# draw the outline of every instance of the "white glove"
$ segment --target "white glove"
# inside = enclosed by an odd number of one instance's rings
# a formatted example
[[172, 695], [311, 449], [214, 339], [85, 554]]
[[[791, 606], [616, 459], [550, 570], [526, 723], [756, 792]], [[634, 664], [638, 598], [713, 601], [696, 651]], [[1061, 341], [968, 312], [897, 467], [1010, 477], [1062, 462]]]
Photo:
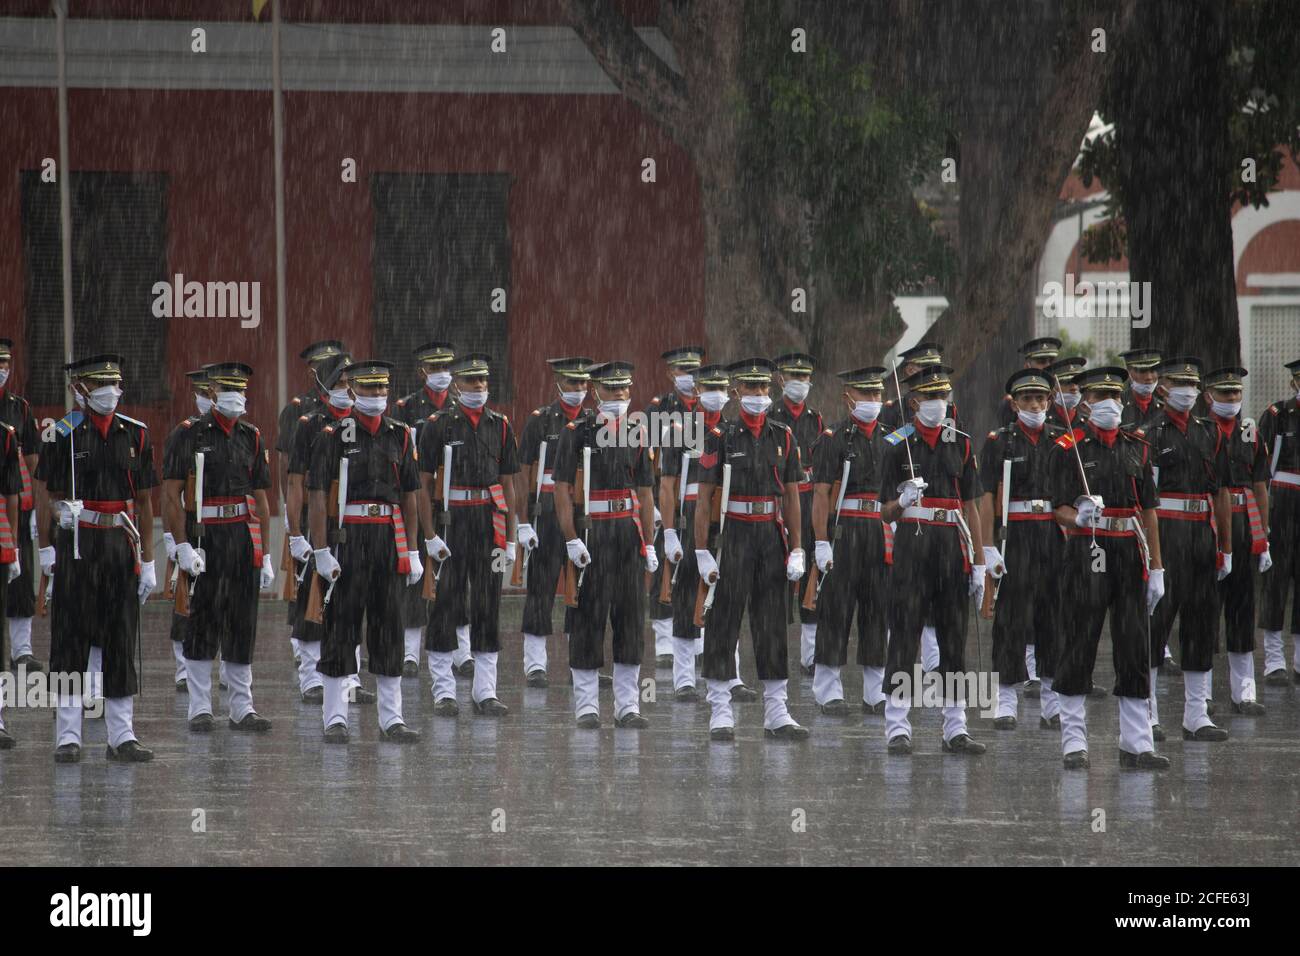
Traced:
[[971, 568], [969, 584], [969, 592], [975, 599], [976, 604], [982, 604], [985, 585], [985, 577], [986, 569], [985, 565], [974, 564]]
[[651, 546], [645, 548], [645, 565], [648, 572], [653, 573], [658, 570], [659, 564], [658, 558], [654, 548]]
[[656, 531], [663, 526], [662, 516], [659, 507], [654, 507], [654, 527]]
[[787, 557], [786, 568], [787, 579], [791, 581], [796, 581], [803, 577], [806, 569], [805, 564], [805, 552], [801, 548], [792, 550]]
[[260, 571], [259, 589], [263, 591], [270, 590], [276, 578], [276, 573], [271, 556], [268, 554], [264, 554], [263, 561]]
[[1151, 569], [1148, 573], [1148, 577], [1146, 589], [1147, 606], [1149, 615], [1153, 612], [1165, 593], [1164, 569]]
[[327, 581], [335, 581], [342, 572], [337, 560], [327, 547], [314, 551], [316, 572]]
[[294, 560], [301, 562], [307, 561], [313, 551], [305, 536], [299, 535], [292, 535], [289, 539], [289, 550]]
[[513, 565], [516, 559], [516, 542], [507, 542], [502, 551], [503, 567], [503, 571]]
[[17, 579], [21, 574], [21, 567], [20, 560], [18, 559], [8, 565], [8, 572], [7, 582], [11, 582]]
[[36, 511], [34, 510], [30, 513], [29, 522], [29, 526], [30, 536], [32, 540], [37, 540], [37, 532]]
[[1273, 565], [1270, 550], [1266, 550], [1259, 555], [1258, 568], [1259, 572], [1262, 573], [1269, 571]]
[[1100, 496], [1082, 496], [1076, 500], [1075, 505], [1077, 512], [1075, 522], [1077, 527], [1084, 528], [1100, 523], [1104, 504]]
[[538, 546], [539, 541], [536, 533], [530, 523], [518, 523], [516, 538], [519, 545], [523, 547], [525, 551], [530, 552]]
[[165, 532], [163, 536], [163, 541], [166, 553], [166, 559], [173, 562], [177, 548], [174, 536], [169, 532]]
[[1232, 573], [1232, 553], [1222, 553], [1222, 567], [1218, 568], [1216, 580], [1221, 582]]
[[815, 543], [815, 561], [818, 568], [823, 573], [829, 570], [833, 567], [833, 548], [831, 542], [827, 540], [817, 540]]
[[60, 500], [55, 503], [59, 527], [66, 530], [72, 528], [75, 522], [73, 515], [74, 511], [69, 501], [65, 500]]
[[157, 585], [155, 561], [151, 560], [142, 562], [140, 572], [138, 586], [138, 597], [141, 604], [145, 603], [149, 595]]
[[175, 559], [179, 567], [189, 575], [194, 576], [202, 573], [205, 569], [205, 562], [201, 551], [196, 551], [188, 541], [177, 547]]
[[425, 539], [425, 549], [428, 554], [440, 563], [450, 557], [450, 552], [448, 547], [440, 536], [436, 536], [431, 539]]
[[38, 552], [40, 566], [43, 574], [47, 576], [52, 575], [55, 564], [55, 549], [52, 545], [47, 547], [40, 548]]
[[570, 561], [580, 568], [585, 567], [590, 563], [591, 559], [590, 555], [581, 539], [576, 538], [566, 542], [566, 549]]
[[707, 549], [697, 549], [695, 553], [697, 560], [697, 571], [706, 584], [710, 584], [720, 576], [716, 562], [712, 554]]
[[681, 561], [684, 556], [684, 552], [677, 532], [675, 528], [665, 528], [664, 533], [664, 546], [666, 557], [669, 563], [675, 564]]
[[409, 551], [408, 554], [410, 569], [407, 575], [407, 585], [413, 585], [419, 583], [422, 578], [424, 572], [422, 559], [419, 551]]
[[989, 574], [996, 580], [1001, 578], [1006, 572], [1006, 567], [1001, 554], [997, 548], [985, 545], [983, 549], [984, 562]]
[[921, 500], [922, 492], [929, 486], [922, 478], [912, 478], [900, 484], [897, 489], [899, 493], [899, 505], [904, 508], [916, 505]]

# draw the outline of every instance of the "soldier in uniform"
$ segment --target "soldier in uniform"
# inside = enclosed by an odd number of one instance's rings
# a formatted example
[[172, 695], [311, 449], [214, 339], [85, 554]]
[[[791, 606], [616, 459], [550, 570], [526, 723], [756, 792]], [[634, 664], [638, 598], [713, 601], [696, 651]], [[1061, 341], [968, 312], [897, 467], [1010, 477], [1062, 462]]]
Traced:
[[[815, 650], [814, 695], [822, 712], [836, 717], [848, 714], [840, 673], [846, 662], [850, 631], [856, 613], [858, 632], [856, 663], [863, 667], [863, 712], [884, 713], [883, 681], [886, 649], [888, 573], [892, 558], [893, 537], [890, 527], [882, 522], [879, 491], [886, 446], [878, 418], [883, 407], [885, 368], [867, 367], [837, 373], [845, 387], [844, 400], [850, 416], [823, 432], [813, 451], [813, 478], [812, 527], [815, 534], [815, 558], [819, 572], [825, 576], [818, 601], [818, 626]], [[841, 488], [842, 504], [832, 494], [833, 487], [842, 481], [845, 463], [849, 464], [848, 483]]]
[[[409, 548], [407, 529], [416, 530], [419, 477], [416, 454], [408, 427], [386, 414], [391, 363], [373, 360], [351, 362], [342, 369], [355, 399], [349, 416], [324, 427], [313, 445], [311, 466], [305, 483], [308, 494], [310, 535], [316, 574], [333, 586], [324, 613], [319, 670], [324, 678], [323, 719], [326, 743], [345, 744], [349, 741], [345, 678], [356, 673], [364, 619], [369, 670], [376, 675], [381, 739], [401, 744], [417, 742], [420, 735], [403, 724], [401, 683], [404, 646], [400, 599], [402, 587], [418, 582], [423, 569], [418, 551]], [[336, 548], [325, 547], [327, 522], [336, 524]]]
[[[47, 504], [59, 517], [52, 544], [50, 522], [38, 515], [41, 569], [54, 576], [50, 672], [66, 674], [86, 674], [92, 642], [101, 647], [109, 760], [150, 761], [154, 754], [139, 743], [133, 729], [133, 696], [139, 691], [134, 661], [137, 651], [140, 605], [157, 584], [151, 532], [153, 513], [150, 491], [157, 483], [148, 427], [115, 411], [122, 392], [121, 357], [106, 353], [71, 363], [68, 368], [75, 389], [85, 403], [86, 412], [71, 412], [56, 424], [54, 440], [43, 445], [38, 467], [47, 489]], [[56, 719], [56, 763], [75, 762], [81, 758], [82, 701], [76, 695], [60, 699]]]
[[[1171, 382], [1165, 406], [1149, 419], [1144, 434], [1150, 446], [1159, 498], [1157, 509], [1169, 593], [1150, 618], [1153, 659], [1159, 661], [1178, 618], [1181, 663], [1185, 690], [1183, 726], [1185, 740], [1226, 741], [1228, 732], [1213, 725], [1207, 710], [1220, 604], [1216, 583], [1232, 571], [1232, 524], [1230, 496], [1220, 480], [1225, 443], [1220, 432], [1212, 423], [1191, 413], [1200, 393], [1201, 362], [1193, 357], [1167, 360], [1158, 371]], [[1151, 676], [1151, 702], [1155, 739], [1162, 739], [1155, 694], [1155, 672]]]
[[[899, 363], [898, 374], [903, 381], [925, 368], [942, 364], [943, 345], [931, 342], [923, 342], [899, 353]], [[905, 403], [901, 406], [893, 398], [885, 400], [880, 419], [887, 432], [893, 432], [911, 421], [912, 413]], [[962, 420], [957, 408], [957, 403], [952, 401], [949, 408], [949, 416], [958, 430], [962, 429]]]
[[[626, 422], [634, 366], [627, 362], [611, 361], [588, 368], [599, 410], [585, 412], [566, 425], [556, 453], [554, 472], [556, 517], [565, 540], [568, 557], [578, 571], [577, 603], [570, 620], [569, 651], [577, 725], [584, 729], [600, 728], [598, 668], [604, 664], [604, 634], [607, 619], [612, 630], [613, 682], [616, 727], [641, 729], [649, 723], [639, 712], [639, 677], [643, 643], [641, 632], [645, 591], [642, 569], [653, 572], [658, 566], [657, 555], [645, 536], [654, 523], [650, 437], [643, 429], [630, 429]], [[591, 495], [581, 506], [585, 517], [582, 537], [577, 531], [575, 497], [587, 484]], [[589, 448], [590, 471], [579, 474]]]
[[1075, 356], [1053, 362], [1044, 370], [1053, 386], [1050, 406], [1047, 411], [1046, 421], [1063, 430], [1081, 431], [1088, 418], [1088, 409], [1082, 404], [1080, 389], [1075, 377], [1087, 366], [1087, 359]]
[[[658, 532], [663, 520], [657, 505], [660, 492], [660, 482], [664, 473], [659, 459], [661, 446], [665, 444], [674, 419], [665, 416], [676, 414], [677, 420], [696, 411], [697, 392], [694, 372], [701, 366], [705, 353], [703, 346], [691, 345], [667, 350], [660, 355], [668, 366], [667, 376], [673, 386], [671, 391], [655, 396], [645, 411], [651, 428], [652, 460], [655, 470], [655, 524], [653, 534], [657, 565], [649, 580], [649, 599], [650, 615], [655, 637], [656, 667], [672, 666], [673, 609], [671, 605], [659, 601], [662, 574], [667, 573], [663, 541]], [[657, 411], [660, 417], [653, 417]]]
[[[782, 399], [770, 412], [771, 419], [790, 428], [794, 435], [799, 452], [802, 475], [799, 486], [802, 518], [801, 541], [813, 541], [812, 520], [813, 478], [813, 448], [824, 428], [824, 421], [820, 411], [805, 406], [816, 364], [812, 356], [802, 353], [789, 353], [773, 359], [777, 372], [776, 381], [782, 392]], [[798, 596], [802, 595], [807, 574], [794, 590], [800, 621], [800, 673], [812, 675], [818, 616], [816, 610], [804, 607]]]
[[[1270, 481], [1270, 520], [1268, 524], [1269, 549], [1261, 557], [1262, 589], [1259, 625], [1264, 632], [1264, 682], [1270, 685], [1285, 686], [1293, 681], [1300, 685], [1300, 426], [1300, 359], [1285, 365], [1292, 374], [1291, 386], [1297, 395], [1270, 405], [1260, 416], [1259, 433], [1261, 453], [1269, 455]], [[1293, 590], [1297, 596], [1292, 613], [1293, 662], [1290, 676], [1287, 671], [1282, 633], [1286, 606]]]
[[[19, 575], [19, 553], [17, 549], [14, 527], [19, 519], [19, 497], [23, 487], [22, 477], [18, 463], [20, 459], [18, 435], [14, 427], [6, 423], [0, 423], [0, 566], [4, 566], [0, 572], [4, 577], [0, 584], [0, 611], [4, 611], [7, 598], [5, 583], [12, 583]], [[0, 750], [11, 749], [16, 741], [5, 729], [3, 717], [4, 694], [0, 692]], [[4, 634], [0, 631], [0, 661], [4, 658]]]
[[[890, 754], [911, 754], [910, 699], [920, 688], [905, 692], [914, 682], [912, 672], [924, 623], [933, 622], [939, 654], [938, 669], [949, 683], [963, 672], [968, 603], [973, 595], [978, 605], [982, 597], [985, 567], [974, 560], [983, 555], [979, 499], [982, 493], [973, 442], [948, 424], [951, 395], [950, 367], [928, 364], [906, 380], [911, 425], [889, 436], [891, 446], [885, 456], [880, 496], [883, 506], [882, 521], [897, 521], [889, 607], [890, 635], [885, 672], [886, 734]], [[943, 751], [977, 756], [987, 749], [968, 734], [963, 694], [944, 694]]]
[[1243, 378], [1247, 373], [1244, 368], [1226, 367], [1207, 372], [1203, 380], [1209, 401], [1210, 420], [1219, 431], [1225, 452], [1220, 456], [1220, 484], [1230, 496], [1232, 517], [1231, 553], [1236, 556], [1229, 574], [1218, 583], [1225, 625], [1233, 713], [1258, 717], [1266, 711], [1257, 701], [1254, 674], [1255, 587], [1256, 567], [1266, 568], [1272, 557], [1267, 557], [1269, 508], [1267, 489], [1269, 459], [1256, 429], [1245, 430], [1240, 419]]
[[[253, 707], [251, 668], [257, 633], [258, 590], [269, 590], [275, 579], [274, 562], [263, 546], [271, 528], [265, 490], [270, 486], [270, 456], [257, 427], [245, 419], [246, 391], [253, 369], [241, 363], [229, 362], [206, 366], [214, 404], [209, 411], [184, 429], [164, 462], [163, 501], [176, 544], [175, 562], [194, 579], [184, 642], [189, 703], [189, 729], [195, 732], [212, 732], [211, 676], [213, 659], [220, 650], [222, 679], [229, 685], [230, 729], [246, 732], [267, 732], [272, 724]], [[191, 473], [199, 480], [196, 463], [198, 454], [204, 455], [204, 469], [194, 502], [185, 502], [193, 513], [201, 501], [202, 510], [189, 519], [180, 498]], [[195, 541], [190, 542], [187, 528], [195, 529]]]
[[[456, 405], [430, 416], [420, 431], [419, 462], [422, 487], [421, 518], [425, 533], [427, 553], [441, 564], [436, 599], [429, 610], [425, 645], [429, 655], [435, 713], [451, 715], [458, 711], [452, 666], [457, 624], [467, 616], [475, 662], [472, 691], [474, 713], [489, 716], [503, 716], [509, 711], [496, 694], [497, 660], [500, 648], [499, 611], [502, 576], [514, 561], [515, 545], [508, 535], [515, 524], [514, 477], [519, 469], [516, 439], [508, 417], [487, 407], [490, 355], [468, 352], [450, 366], [458, 391]], [[450, 501], [444, 501], [447, 540], [435, 533], [430, 506], [439, 468], [445, 465], [445, 449], [451, 449]]]
[[1157, 370], [1163, 361], [1160, 351], [1147, 348], [1137, 348], [1120, 354], [1125, 363], [1129, 378], [1121, 399], [1124, 408], [1121, 426], [1128, 428], [1145, 428], [1146, 424], [1164, 406], [1164, 400], [1157, 392], [1160, 376]]
[[30, 560], [35, 506], [32, 479], [39, 455], [40, 437], [35, 417], [27, 400], [13, 392], [10, 380], [12, 369], [12, 340], [0, 337], [0, 423], [12, 427], [18, 444], [18, 465], [21, 483], [19, 502], [20, 513], [11, 530], [16, 539], [19, 573], [5, 586], [5, 616], [8, 627], [11, 670], [16, 673], [24, 667], [30, 672], [42, 671], [42, 665], [32, 653], [31, 632], [35, 606], [35, 586], [32, 564]]
[[1170, 761], [1154, 752], [1152, 719], [1147, 702], [1153, 674], [1146, 617], [1158, 607], [1165, 590], [1161, 553], [1161, 531], [1156, 514], [1157, 498], [1150, 447], [1136, 432], [1120, 429], [1122, 386], [1128, 374], [1122, 369], [1103, 366], [1083, 372], [1077, 378], [1092, 412], [1081, 439], [1068, 434], [1056, 440], [1052, 468], [1052, 495], [1057, 521], [1067, 533], [1061, 576], [1063, 633], [1053, 684], [1060, 705], [1063, 763], [1068, 770], [1089, 768], [1084, 697], [1089, 689], [1101, 632], [1109, 612], [1120, 721], [1120, 765], [1127, 768], [1166, 769]]
[[[1022, 368], [1044, 371], [1057, 362], [1063, 342], [1057, 338], [1048, 336], [1029, 340], [1021, 346], [1019, 350], [1024, 359]], [[1019, 416], [1019, 407], [1013, 396], [1008, 393], [1004, 397], [1000, 415], [1003, 425], [1015, 424]]]
[[588, 393], [589, 374], [586, 369], [595, 362], [587, 356], [548, 359], [558, 396], [554, 401], [533, 410], [521, 433], [519, 481], [516, 488], [516, 500], [527, 519], [518, 526], [517, 541], [527, 552], [527, 591], [522, 620], [524, 670], [529, 687], [548, 687], [547, 639], [553, 631], [553, 611], [558, 580], [567, 558], [564, 537], [557, 522], [554, 503], [554, 464], [559, 441], [566, 425], [579, 417]]
[[724, 466], [730, 466], [730, 493], [715, 555], [709, 549], [711, 508], [696, 507], [694, 530], [697, 570], [705, 585], [716, 582], [715, 601], [705, 620], [703, 670], [711, 710], [710, 737], [714, 740], [734, 740], [731, 682], [736, 676], [735, 661], [741, 622], [747, 606], [758, 676], [763, 685], [765, 735], [772, 738], [803, 740], [809, 733], [790, 716], [786, 703], [788, 678], [786, 624], [790, 585], [806, 573], [798, 487], [802, 480], [797, 443], [790, 428], [768, 417], [774, 363], [764, 358], [750, 358], [732, 364], [727, 368], [741, 407], [738, 419], [724, 420], [707, 433], [700, 462], [699, 501], [711, 502], [715, 489], [724, 482]]
[[[1017, 407], [1017, 420], [989, 434], [981, 454], [981, 470], [986, 490], [982, 504], [985, 565], [994, 581], [1000, 580], [994, 611], [993, 638], [993, 671], [999, 675], [999, 697], [993, 727], [1005, 730], [1016, 728], [1018, 704], [1017, 685], [1034, 677], [1031, 666], [1041, 669], [1041, 727], [1059, 727], [1059, 707], [1052, 687], [1058, 624], [1059, 591], [1057, 586], [1062, 538], [1053, 518], [1051, 462], [1054, 443], [1068, 431], [1048, 420], [1049, 395], [1055, 386], [1047, 371], [1027, 367], [1010, 376], [1006, 388]], [[1004, 542], [1002, 552], [994, 544], [993, 515], [1009, 492], [1008, 514], [1002, 515]], [[1011, 462], [1009, 490], [1004, 492], [1005, 462]]]
[[[420, 388], [397, 401], [393, 416], [413, 429], [413, 436], [418, 450], [419, 433], [425, 421], [436, 412], [442, 411], [447, 405], [453, 378], [449, 368], [455, 356], [455, 346], [448, 341], [433, 340], [415, 349], [414, 354], [423, 384]], [[428, 610], [420, 587], [407, 587], [403, 593], [404, 652], [403, 677], [416, 677], [418, 673], [423, 631], [427, 621]], [[453, 671], [460, 676], [472, 676], [473, 671], [468, 622], [462, 619], [457, 626], [457, 648], [453, 660]]]

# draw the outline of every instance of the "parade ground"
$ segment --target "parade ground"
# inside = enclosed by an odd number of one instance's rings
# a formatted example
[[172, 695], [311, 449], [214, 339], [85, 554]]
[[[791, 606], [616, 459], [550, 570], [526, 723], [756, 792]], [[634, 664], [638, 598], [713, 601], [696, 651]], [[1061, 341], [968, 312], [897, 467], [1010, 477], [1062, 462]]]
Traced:
[[[406, 721], [423, 736], [414, 747], [379, 742], [374, 706], [351, 708], [352, 741], [346, 748], [322, 743], [321, 707], [300, 703], [280, 603], [263, 600], [253, 686], [257, 709], [275, 723], [266, 736], [230, 732], [223, 693], [215, 732], [200, 736], [185, 729], [186, 696], [174, 690], [166, 604], [150, 601], [143, 618], [144, 672], [135, 713], [136, 733], [157, 754], [152, 764], [107, 763], [102, 720], [88, 721], [82, 763], [55, 765], [51, 710], [5, 709], [17, 747], [0, 755], [0, 853], [9, 865], [232, 865], [696, 864], [1293, 865], [1300, 863], [1294, 820], [1300, 788], [1300, 686], [1259, 686], [1262, 719], [1231, 715], [1224, 655], [1215, 657], [1216, 721], [1232, 734], [1226, 744], [1194, 743], [1181, 740], [1182, 678], [1161, 675], [1159, 709], [1170, 740], [1156, 747], [1173, 761], [1168, 772], [1120, 771], [1117, 754], [1118, 713], [1114, 698], [1088, 701], [1091, 771], [1063, 771], [1058, 731], [1038, 729], [1038, 700], [1022, 701], [1018, 730], [1001, 733], [972, 709], [970, 731], [990, 749], [977, 758], [941, 754], [939, 711], [914, 711], [916, 753], [910, 758], [886, 755], [882, 717], [860, 713], [860, 669], [845, 667], [846, 698], [856, 707], [851, 718], [826, 718], [815, 711], [809, 677], [791, 677], [790, 711], [813, 735], [803, 744], [764, 740], [761, 703], [738, 705], [735, 743], [710, 743], [707, 705], [672, 702], [668, 670], [655, 671], [649, 625], [643, 677], [657, 677], [658, 701], [641, 705], [651, 725], [644, 731], [613, 729], [609, 687], [601, 690], [604, 727], [596, 733], [575, 728], [561, 636], [550, 639], [550, 688], [524, 687], [518, 629], [519, 598], [504, 599], [500, 694], [511, 713], [500, 720], [471, 714], [468, 680], [459, 680], [460, 717], [433, 717], [427, 670], [403, 683]], [[1102, 640], [1095, 680], [1110, 686], [1109, 637]], [[48, 653], [48, 620], [36, 621], [35, 651], [43, 661]], [[742, 677], [755, 684], [750, 649], [743, 647]], [[790, 627], [790, 654], [797, 661], [798, 628]], [[967, 659], [977, 650], [972, 627]]]

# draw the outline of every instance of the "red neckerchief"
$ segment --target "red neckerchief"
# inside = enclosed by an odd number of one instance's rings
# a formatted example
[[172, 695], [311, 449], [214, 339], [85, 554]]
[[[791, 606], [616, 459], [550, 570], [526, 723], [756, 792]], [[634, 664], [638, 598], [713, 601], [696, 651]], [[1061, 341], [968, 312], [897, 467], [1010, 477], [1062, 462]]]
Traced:
[[212, 413], [213, 419], [228, 437], [231, 433], [235, 423], [235, 419], [228, 419], [213, 408]]
[[742, 421], [757, 440], [764, 425], [766, 417], [766, 412], [755, 416], [749, 413], [741, 410], [740, 415]]
[[1186, 434], [1190, 412], [1179, 412], [1175, 410], [1167, 404], [1164, 409], [1167, 416], [1182, 433]]
[[101, 415], [92, 411], [88, 411], [89, 418], [101, 435], [102, 438], [107, 439], [107, 434], [114, 417], [114, 412], [107, 415]]
[[783, 401], [793, 418], [798, 419], [805, 409], [806, 402], [793, 403], [787, 398], [783, 397]]
[[7, 383], [6, 381], [6, 385], [0, 386], [0, 400], [3, 400], [6, 395]]
[[704, 425], [706, 430], [710, 430], [716, 426], [721, 417], [721, 411], [715, 412], [708, 412], [707, 409], [704, 413]]
[[575, 406], [571, 406], [561, 400], [560, 405], [565, 416], [568, 421], [574, 421], [581, 412], [583, 407], [582, 402]]
[[1024, 435], [1030, 440], [1031, 444], [1036, 445], [1043, 432], [1043, 426], [1033, 430], [1028, 429], [1021, 420], [1017, 416], [1017, 424]]
[[679, 391], [678, 396], [685, 408], [689, 411], [693, 411], [698, 400], [698, 396], [690, 396], [682, 395]]
[[1144, 416], [1146, 414], [1152, 400], [1153, 395], [1143, 397], [1134, 392], [1132, 395], [1135, 405]]
[[1107, 447], [1113, 447], [1120, 429], [1102, 429], [1098, 427], [1090, 422], [1089, 426], [1092, 431], [1103, 443]]
[[878, 423], [878, 419], [874, 419], [870, 422], [864, 423], [854, 417], [854, 422], [860, 432], [867, 437], [871, 438]]
[[348, 416], [351, 412], [351, 407], [347, 408], [338, 408], [331, 404], [327, 404], [326, 407], [335, 420], [340, 420]]
[[461, 409], [462, 411], [470, 421], [473, 427], [477, 429], [483, 411], [486, 406], [481, 406], [475, 410], [467, 407], [462, 404]]
[[448, 393], [448, 389], [439, 392], [431, 390], [426, 383], [424, 389], [431, 403], [436, 408], [440, 410], [444, 407]]
[[379, 428], [381, 422], [382, 416], [378, 415], [373, 416], [360, 413], [353, 409], [352, 414], [363, 426], [370, 434], [375, 435]]
[[1225, 440], [1230, 440], [1234, 431], [1237, 419], [1234, 417], [1225, 419], [1211, 413]]
[[930, 448], [935, 448], [939, 439], [942, 426], [929, 427], [922, 424], [914, 418], [913, 422], [916, 433], [920, 435], [925, 441]]

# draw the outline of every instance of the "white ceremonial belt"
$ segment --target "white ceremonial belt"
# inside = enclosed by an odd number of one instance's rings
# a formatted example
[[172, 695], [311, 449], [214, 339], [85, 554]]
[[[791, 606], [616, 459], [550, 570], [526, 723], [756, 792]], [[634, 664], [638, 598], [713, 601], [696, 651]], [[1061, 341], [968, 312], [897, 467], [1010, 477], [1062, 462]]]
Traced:
[[902, 519], [914, 519], [926, 521], [943, 522], [957, 524], [962, 521], [961, 509], [957, 508], [948, 509], [914, 506], [903, 509]]
[[1177, 511], [1191, 513], [1206, 513], [1209, 509], [1209, 503], [1203, 498], [1167, 498], [1161, 497], [1158, 502], [1158, 510]]
[[1010, 501], [1008, 513], [1013, 514], [1021, 513], [1038, 514], [1050, 513], [1052, 509], [1050, 501], [1043, 499], [1021, 499]]
[[727, 507], [727, 514], [746, 515], [762, 515], [774, 513], [776, 509], [776, 501], [769, 499], [758, 501], [729, 501]]
[[487, 488], [461, 488], [463, 489], [452, 488], [450, 491], [450, 501], [470, 501], [489, 500], [491, 497], [491, 491]]
[[248, 514], [247, 503], [236, 503], [211, 506], [203, 506], [201, 510], [203, 520], [235, 517]]
[[394, 511], [394, 506], [390, 504], [371, 503], [363, 504], [347, 504], [344, 509], [344, 517], [384, 517], [391, 516]]
[[1233, 507], [1241, 507], [1247, 505], [1249, 496], [1243, 492], [1234, 492], [1230, 494], [1230, 502]]
[[552, 471], [544, 471], [542, 478], [541, 483], [544, 488], [554, 486], [555, 482]]
[[1300, 487], [1300, 473], [1284, 471], [1277, 471], [1272, 478], [1273, 484], [1282, 484], [1296, 487]]
[[689, 483], [685, 486], [684, 495], [688, 498], [693, 496], [698, 498], [698, 494], [699, 486], [698, 481], [694, 483]]
[[628, 496], [610, 499], [592, 500], [589, 504], [588, 510], [589, 514], [621, 513], [633, 510], [632, 497]]
[[846, 497], [842, 503], [842, 510], [848, 512], [860, 512], [877, 513], [881, 511], [881, 506], [879, 500], [850, 498]]
[[123, 523], [121, 519], [125, 516], [125, 512], [99, 512], [83, 508], [79, 513], [77, 520], [82, 524], [100, 527], [114, 527]]

